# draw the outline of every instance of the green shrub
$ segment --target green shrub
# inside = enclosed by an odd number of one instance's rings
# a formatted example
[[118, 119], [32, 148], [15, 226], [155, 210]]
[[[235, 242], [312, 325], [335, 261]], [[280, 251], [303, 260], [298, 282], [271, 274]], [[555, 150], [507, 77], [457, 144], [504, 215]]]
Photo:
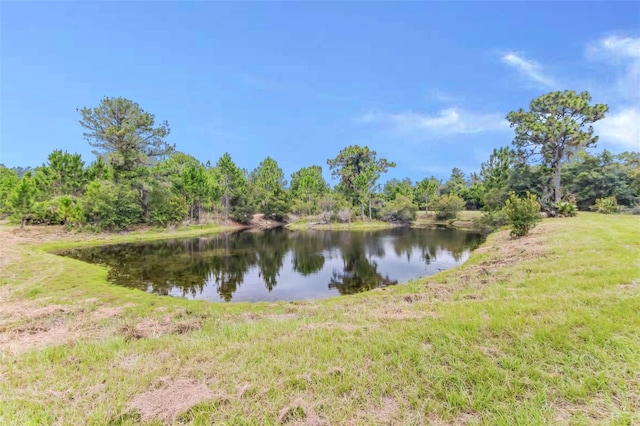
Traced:
[[87, 190], [83, 198], [83, 207], [87, 221], [97, 229], [117, 230], [126, 228], [132, 224], [140, 222], [142, 217], [142, 209], [140, 205], [137, 191], [123, 185], [117, 185], [111, 182], [101, 181], [93, 181], [88, 185]]
[[610, 214], [618, 212], [619, 208], [617, 202], [617, 200], [615, 196], [604, 198], [600, 198], [596, 199], [595, 204], [589, 208], [597, 212], [605, 214]]
[[510, 222], [503, 208], [499, 210], [489, 210], [484, 212], [479, 220], [480, 225], [484, 228], [491, 231], [506, 225]]
[[53, 198], [53, 199], [35, 203], [32, 211], [28, 218], [29, 224], [63, 224], [69, 227], [77, 226], [83, 223], [85, 218], [84, 212], [78, 198], [68, 195]]
[[462, 211], [465, 207], [465, 201], [460, 197], [456, 195], [444, 195], [434, 199], [430, 205], [433, 210], [435, 210], [437, 219], [452, 219], [457, 217], [458, 212]]
[[230, 214], [231, 218], [236, 221], [243, 224], [249, 224], [251, 221], [256, 210], [247, 197], [243, 195], [239, 195], [232, 199], [232, 210]]
[[416, 219], [417, 210], [417, 206], [412, 203], [411, 199], [401, 194], [396, 194], [395, 198], [385, 204], [381, 211], [382, 220], [387, 221], [411, 222]]
[[556, 210], [558, 215], [564, 217], [575, 217], [577, 214], [577, 206], [574, 204], [570, 202], [564, 201], [559, 201], [556, 206]]
[[264, 211], [264, 216], [265, 218], [277, 221], [283, 221], [285, 217], [289, 210], [289, 203], [288, 198], [286, 192], [280, 190], [276, 190], [270, 198], [269, 203], [265, 206]]
[[149, 194], [149, 219], [152, 224], [164, 227], [171, 224], [175, 224], [179, 223], [185, 219], [189, 211], [189, 206], [187, 202], [184, 198], [179, 196], [164, 188], [156, 188]]
[[527, 235], [536, 224], [541, 221], [540, 210], [540, 205], [537, 201], [536, 195], [527, 192], [525, 198], [520, 198], [513, 192], [511, 192], [508, 199], [506, 200], [504, 210], [508, 218], [511, 229], [511, 237], [519, 237]]

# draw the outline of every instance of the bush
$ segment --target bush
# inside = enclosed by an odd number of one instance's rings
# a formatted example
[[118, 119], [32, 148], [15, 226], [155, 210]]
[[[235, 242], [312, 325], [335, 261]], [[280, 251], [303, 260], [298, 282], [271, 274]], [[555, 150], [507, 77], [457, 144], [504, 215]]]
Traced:
[[140, 222], [142, 215], [142, 209], [139, 202], [138, 192], [126, 186], [103, 181], [93, 181], [88, 185], [87, 190], [83, 198], [83, 207], [87, 221], [97, 229], [117, 230], [126, 228], [132, 224]]
[[483, 212], [483, 213], [479, 221], [480, 225], [489, 230], [493, 230], [499, 228], [508, 224], [509, 220], [503, 208], [499, 210], [491, 210]]
[[232, 203], [234, 205], [230, 214], [231, 218], [236, 221], [243, 224], [249, 224], [251, 221], [255, 212], [255, 209], [246, 196], [237, 196], [232, 199]]
[[351, 222], [352, 213], [350, 208], [344, 208], [339, 210], [338, 210], [336, 215], [338, 220], [342, 222]]
[[294, 199], [291, 204], [290, 211], [298, 215], [312, 215], [314, 206], [312, 202], [307, 201], [300, 199]]
[[395, 198], [385, 204], [381, 211], [382, 220], [387, 221], [391, 221], [410, 222], [416, 219], [417, 206], [407, 197], [401, 194], [396, 194]]
[[78, 199], [72, 196], [64, 195], [50, 200], [39, 202], [34, 204], [32, 212], [28, 217], [29, 224], [45, 224], [49, 225], [54, 224], [63, 224], [69, 227], [76, 226], [84, 222], [84, 213]]
[[574, 204], [570, 202], [565, 201], [561, 201], [557, 203], [556, 207], [556, 211], [559, 216], [566, 217], [575, 217], [577, 214], [577, 206]]
[[597, 212], [605, 214], [612, 214], [618, 212], [619, 209], [615, 195], [610, 197], [596, 199], [595, 204], [589, 208]]
[[433, 210], [435, 210], [437, 219], [452, 219], [457, 217], [458, 212], [462, 211], [465, 207], [465, 201], [460, 197], [456, 195], [446, 195], [435, 198], [430, 205]]
[[164, 227], [171, 224], [177, 224], [184, 220], [189, 211], [189, 206], [184, 198], [172, 193], [168, 190], [163, 188], [156, 188], [150, 192], [149, 201], [149, 220], [152, 224]]
[[277, 190], [271, 198], [269, 203], [265, 207], [263, 213], [265, 218], [277, 221], [283, 221], [286, 215], [289, 210], [289, 205], [286, 192]]
[[527, 192], [525, 198], [520, 198], [513, 192], [511, 192], [505, 204], [504, 210], [507, 216], [512, 229], [510, 233], [512, 237], [519, 237], [527, 235], [531, 229], [533, 229], [537, 223], [541, 221], [540, 210], [540, 205], [537, 201], [536, 195]]
[[620, 213], [622, 213], [632, 215], [640, 215], [640, 205], [636, 206], [623, 208], [622, 206], [620, 209]]

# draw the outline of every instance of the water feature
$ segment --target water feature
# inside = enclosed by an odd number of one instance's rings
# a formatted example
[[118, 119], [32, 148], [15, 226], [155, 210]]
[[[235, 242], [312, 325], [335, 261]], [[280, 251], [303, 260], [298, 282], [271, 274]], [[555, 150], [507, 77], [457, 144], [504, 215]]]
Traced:
[[194, 238], [123, 244], [69, 250], [59, 254], [109, 267], [108, 280], [112, 283], [159, 294], [213, 301], [263, 301], [315, 299], [355, 293], [375, 288], [398, 284], [457, 266], [468, 258], [471, 250], [483, 240], [481, 234], [446, 228], [430, 229], [399, 228], [369, 232], [331, 231], [315, 231], [297, 232], [278, 228], [259, 232], [244, 231]]

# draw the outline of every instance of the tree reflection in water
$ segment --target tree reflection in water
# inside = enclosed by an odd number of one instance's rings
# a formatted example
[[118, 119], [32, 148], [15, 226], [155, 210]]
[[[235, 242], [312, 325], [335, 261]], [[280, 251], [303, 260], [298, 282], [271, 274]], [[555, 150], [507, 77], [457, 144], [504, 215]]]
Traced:
[[479, 244], [482, 238], [479, 234], [450, 229], [415, 229], [405, 228], [368, 232], [342, 232], [322, 231], [294, 232], [280, 228], [261, 232], [234, 232], [199, 238], [113, 245], [66, 251], [61, 254], [85, 261], [109, 266], [108, 280], [114, 283], [159, 294], [216, 300], [286, 300], [328, 297], [338, 294], [350, 294], [395, 284], [459, 264], [467, 258], [470, 250]]

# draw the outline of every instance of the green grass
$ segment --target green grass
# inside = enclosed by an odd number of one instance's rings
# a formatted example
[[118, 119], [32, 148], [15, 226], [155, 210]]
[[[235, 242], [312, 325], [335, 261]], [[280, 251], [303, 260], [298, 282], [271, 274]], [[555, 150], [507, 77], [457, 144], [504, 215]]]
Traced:
[[[640, 424], [640, 220], [636, 217], [582, 213], [575, 218], [545, 220], [528, 237], [512, 241], [506, 232], [494, 233], [464, 266], [424, 280], [353, 296], [308, 302], [213, 304], [161, 297], [108, 285], [104, 268], [49, 254], [46, 250], [72, 244], [68, 241], [20, 245], [5, 253], [13, 259], [0, 273], [2, 339], [42, 339], [26, 349], [3, 345], [0, 374], [0, 424], [160, 424], [164, 421], [197, 424], [272, 424], [294, 422], [337, 424], [423, 424], [436, 423], [505, 424]], [[203, 384], [210, 392], [207, 398], [168, 417], [149, 420], [133, 407], [136, 398], [181, 382]], [[46, 336], [65, 327], [69, 331], [62, 344], [47, 343]], [[134, 237], [114, 235], [113, 242]], [[179, 397], [162, 402], [170, 407]]]

